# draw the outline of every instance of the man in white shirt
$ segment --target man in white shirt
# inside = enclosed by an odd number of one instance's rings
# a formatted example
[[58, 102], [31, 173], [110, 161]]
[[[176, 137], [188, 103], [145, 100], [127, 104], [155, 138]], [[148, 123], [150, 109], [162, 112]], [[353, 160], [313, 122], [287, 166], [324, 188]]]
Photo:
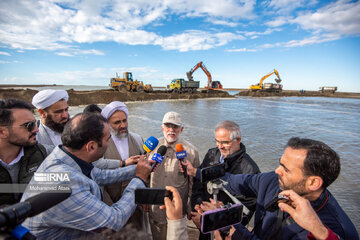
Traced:
[[[109, 159], [116, 159], [120, 162], [120, 166], [123, 167], [137, 163], [144, 151], [142, 147], [144, 142], [141, 136], [128, 130], [128, 109], [126, 105], [119, 101], [113, 101], [104, 107], [101, 113], [109, 122], [111, 133], [111, 137], [109, 145], [104, 155], [104, 158]], [[111, 205], [120, 199], [128, 183], [129, 182], [124, 182], [105, 187], [104, 196], [104, 202]], [[133, 215], [129, 221], [133, 223], [138, 229], [146, 230], [144, 220], [143, 222], [144, 215], [141, 207], [137, 207]]]
[[37, 140], [44, 146], [49, 154], [58, 145], [62, 144], [61, 139], [61, 134], [63, 131], [65, 125], [69, 120], [68, 106], [67, 102], [69, 97], [67, 92], [63, 90], [46, 89], [38, 92], [39, 93], [35, 94], [32, 100], [32, 104], [36, 107], [41, 117], [39, 128], [39, 132], [37, 136]]

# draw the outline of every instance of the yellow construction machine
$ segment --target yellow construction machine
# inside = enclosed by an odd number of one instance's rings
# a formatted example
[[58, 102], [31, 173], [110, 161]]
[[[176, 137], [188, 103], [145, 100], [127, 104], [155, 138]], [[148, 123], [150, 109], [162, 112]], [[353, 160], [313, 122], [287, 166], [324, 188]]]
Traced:
[[[282, 85], [279, 83], [282, 81], [277, 70], [275, 68], [274, 71], [271, 72], [262, 77], [259, 83], [255, 85], [251, 85], [250, 88], [251, 91], [264, 91], [281, 92], [282, 90]], [[263, 83], [264, 80], [272, 75], [273, 74], [274, 74], [278, 77], [276, 79], [275, 77], [276, 84], [270, 83]]]
[[124, 72], [123, 74], [123, 78], [119, 78], [118, 74], [116, 72], [116, 76], [115, 78], [111, 78], [109, 86], [110, 86], [114, 89], [123, 92], [129, 91], [132, 92], [149, 92], [153, 91], [152, 87], [150, 84], [144, 85], [142, 81], [133, 80], [132, 73], [130, 72]]
[[195, 65], [190, 71], [186, 73], [189, 80], [189, 81], [193, 81], [193, 78], [192, 74], [200, 67], [204, 72], [207, 76], [208, 78], [208, 82], [206, 86], [205, 87], [206, 89], [221, 90], [224, 88], [220, 82], [221, 81], [213, 81], [210, 73], [205, 66], [201, 60], [200, 62]]

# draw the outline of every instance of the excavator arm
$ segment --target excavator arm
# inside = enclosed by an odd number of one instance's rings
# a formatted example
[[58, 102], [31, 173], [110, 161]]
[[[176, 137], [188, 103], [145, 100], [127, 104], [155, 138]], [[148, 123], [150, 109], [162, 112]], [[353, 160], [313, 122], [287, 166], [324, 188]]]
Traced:
[[195, 65], [190, 71], [186, 73], [189, 81], [193, 81], [193, 77], [192, 74], [200, 67], [204, 72], [207, 76], [208, 77], [208, 81], [207, 86], [206, 88], [210, 88], [212, 85], [212, 77], [210, 73], [205, 66], [201, 60], [200, 62]]

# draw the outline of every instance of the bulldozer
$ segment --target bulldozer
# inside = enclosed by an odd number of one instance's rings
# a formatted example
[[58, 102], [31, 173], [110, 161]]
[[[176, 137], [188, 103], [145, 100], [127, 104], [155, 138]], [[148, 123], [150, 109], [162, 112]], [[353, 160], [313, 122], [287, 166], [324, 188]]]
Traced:
[[126, 91], [133, 92], [149, 92], [153, 91], [152, 87], [150, 84], [144, 85], [142, 81], [133, 80], [132, 72], [124, 72], [123, 74], [123, 78], [119, 78], [118, 73], [116, 73], [116, 77], [115, 78], [111, 78], [109, 86], [118, 91], [123, 92], [128, 92]]

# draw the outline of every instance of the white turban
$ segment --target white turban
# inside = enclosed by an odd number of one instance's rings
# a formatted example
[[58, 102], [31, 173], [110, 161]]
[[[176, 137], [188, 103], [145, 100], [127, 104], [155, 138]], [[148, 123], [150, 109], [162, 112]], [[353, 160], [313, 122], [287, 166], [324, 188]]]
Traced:
[[45, 90], [40, 91], [36, 94], [35, 94], [32, 100], [32, 104], [38, 109], [44, 109], [52, 105], [62, 99], [66, 100], [67, 102], [69, 97], [68, 94], [65, 90], [57, 90], [51, 89], [47, 89]]
[[105, 106], [101, 112], [102, 116], [106, 118], [108, 120], [115, 111], [123, 111], [125, 114], [127, 119], [128, 115], [128, 110], [125, 104], [119, 101], [114, 101]]

